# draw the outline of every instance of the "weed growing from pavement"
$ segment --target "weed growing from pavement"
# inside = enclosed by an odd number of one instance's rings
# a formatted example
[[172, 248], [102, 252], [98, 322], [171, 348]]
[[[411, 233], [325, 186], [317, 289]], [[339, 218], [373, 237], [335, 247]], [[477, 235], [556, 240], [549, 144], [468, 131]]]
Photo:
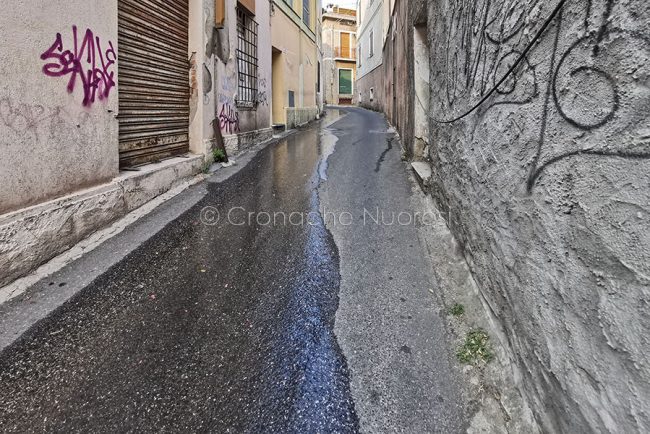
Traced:
[[457, 352], [457, 358], [461, 363], [468, 364], [489, 363], [494, 357], [490, 347], [488, 334], [483, 329], [477, 329], [468, 333], [463, 344]]
[[449, 313], [452, 315], [456, 317], [463, 315], [465, 311], [465, 309], [463, 305], [458, 303], [456, 303], [450, 308]]
[[225, 162], [226, 158], [226, 154], [225, 153], [222, 149], [218, 148], [214, 148], [212, 152], [214, 160], [214, 162], [218, 163], [221, 162]]

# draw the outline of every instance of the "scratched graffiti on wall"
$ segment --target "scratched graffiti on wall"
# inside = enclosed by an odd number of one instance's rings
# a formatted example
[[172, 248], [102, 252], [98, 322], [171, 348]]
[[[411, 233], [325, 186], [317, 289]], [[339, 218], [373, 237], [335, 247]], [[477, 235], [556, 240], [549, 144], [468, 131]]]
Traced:
[[256, 104], [259, 106], [269, 106], [268, 96], [266, 88], [267, 88], [267, 79], [259, 76], [258, 81], [259, 88], [256, 97]]
[[[526, 183], [530, 193], [546, 169], [567, 158], [595, 158], [650, 159], [650, 149], [636, 145], [647, 142], [644, 131], [649, 127], [648, 102], [643, 85], [650, 73], [650, 47], [650, 37], [646, 34], [626, 28], [614, 19], [617, 0], [558, 0], [551, 4], [538, 0], [502, 0], [488, 1], [458, 0], [452, 8], [441, 54], [445, 80], [438, 99], [438, 112], [442, 114], [435, 122], [442, 125], [474, 117], [472, 137], [486, 162], [495, 154], [483, 140], [482, 121], [490, 115], [499, 116], [509, 107], [535, 111], [535, 118], [539, 119], [536, 135], [520, 143], [525, 146], [532, 143], [535, 149]], [[527, 129], [518, 126], [516, 117], [505, 120], [523, 133]], [[568, 139], [567, 131], [580, 139]], [[570, 14], [564, 11], [569, 7], [573, 8]], [[630, 140], [616, 140], [624, 136]]]
[[92, 106], [95, 102], [108, 99], [111, 91], [115, 86], [115, 75], [113, 67], [117, 58], [113, 44], [110, 40], [103, 46], [99, 36], [95, 36], [92, 30], [88, 29], [81, 36], [76, 26], [72, 26], [72, 44], [66, 46], [60, 33], [56, 35], [53, 43], [41, 56], [42, 60], [47, 62], [42, 69], [44, 74], [50, 77], [68, 77], [67, 91], [72, 94], [77, 87], [81, 87], [83, 94], [83, 106], [88, 107]]
[[257, 92], [256, 103], [259, 105], [264, 106], [269, 106], [267, 92], [265, 91], [259, 91]]
[[240, 133], [239, 119], [239, 115], [237, 111], [232, 107], [224, 104], [220, 112], [219, 117], [220, 128], [223, 133], [231, 134]]
[[39, 104], [30, 104], [14, 101], [8, 97], [2, 97], [0, 100], [0, 124], [6, 127], [10, 131], [17, 135], [38, 141], [43, 136], [48, 135], [52, 139], [58, 130], [72, 131], [77, 130], [89, 121], [90, 114], [86, 112], [82, 112], [77, 115], [70, 114], [64, 107], [60, 106], [46, 107]]
[[259, 79], [258, 77], [258, 82], [260, 90], [261, 89], [265, 89], [267, 86], [267, 79], [265, 78], [260, 77]]

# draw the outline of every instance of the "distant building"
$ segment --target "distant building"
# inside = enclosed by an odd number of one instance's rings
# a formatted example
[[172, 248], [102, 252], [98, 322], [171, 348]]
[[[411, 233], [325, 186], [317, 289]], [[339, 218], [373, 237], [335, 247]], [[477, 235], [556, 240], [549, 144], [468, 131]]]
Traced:
[[359, 105], [377, 110], [381, 109], [384, 82], [381, 68], [383, 60], [383, 49], [390, 23], [391, 11], [395, 2], [391, 0], [359, 0], [357, 8], [357, 22], [358, 26], [357, 35], [358, 45], [357, 52], [357, 68], [358, 74], [356, 91]]
[[324, 99], [326, 104], [351, 104], [355, 101], [354, 93], [356, 74], [357, 45], [356, 36], [357, 25], [356, 10], [343, 8], [336, 6], [327, 6], [324, 11], [322, 21], [323, 61], [323, 75]]
[[321, 7], [321, 0], [272, 0], [271, 13], [272, 74], [272, 121], [274, 125], [283, 125], [289, 128], [306, 123], [318, 117], [320, 112], [320, 64], [321, 56], [319, 42]]
[[400, 135], [402, 144], [407, 155], [417, 160], [427, 158], [430, 140], [428, 118], [429, 106], [429, 44], [427, 38], [427, 2], [423, 0], [359, 0], [357, 14], [358, 29], [357, 36], [358, 42], [356, 96], [358, 105], [383, 112], [389, 122]]

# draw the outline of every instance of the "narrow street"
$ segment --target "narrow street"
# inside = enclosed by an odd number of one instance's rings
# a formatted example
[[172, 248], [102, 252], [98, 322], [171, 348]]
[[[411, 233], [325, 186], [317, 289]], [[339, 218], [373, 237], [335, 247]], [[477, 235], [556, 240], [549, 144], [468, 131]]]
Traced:
[[[468, 413], [440, 312], [431, 293], [435, 289], [415, 224], [390, 223], [390, 214], [421, 212], [411, 195], [415, 184], [400, 157], [400, 145], [381, 114], [354, 108], [329, 111], [327, 118], [259, 151], [245, 167], [221, 169], [212, 177], [180, 195], [199, 198], [192, 206], [3, 351], [0, 361], [0, 424], [5, 432], [180, 432], [460, 432], [467, 424]], [[5, 320], [14, 305], [28, 301], [29, 295], [0, 307]], [[224, 181], [217, 178], [230, 169], [234, 174]]]

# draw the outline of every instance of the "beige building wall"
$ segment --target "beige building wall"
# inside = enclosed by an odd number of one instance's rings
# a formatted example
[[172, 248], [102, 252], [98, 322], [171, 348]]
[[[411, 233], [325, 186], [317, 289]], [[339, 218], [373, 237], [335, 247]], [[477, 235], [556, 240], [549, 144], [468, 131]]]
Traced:
[[[295, 0], [292, 7], [283, 1], [274, 1], [271, 14], [271, 41], [273, 53], [273, 76], [272, 81], [274, 88], [272, 92], [273, 98], [273, 124], [283, 124], [290, 128], [316, 118], [319, 113], [317, 93], [319, 52], [316, 35], [320, 13], [320, 1], [312, 0]], [[309, 26], [303, 22], [303, 1], [309, 1], [310, 9], [310, 15]], [[293, 106], [291, 106], [290, 93], [293, 93]]]

